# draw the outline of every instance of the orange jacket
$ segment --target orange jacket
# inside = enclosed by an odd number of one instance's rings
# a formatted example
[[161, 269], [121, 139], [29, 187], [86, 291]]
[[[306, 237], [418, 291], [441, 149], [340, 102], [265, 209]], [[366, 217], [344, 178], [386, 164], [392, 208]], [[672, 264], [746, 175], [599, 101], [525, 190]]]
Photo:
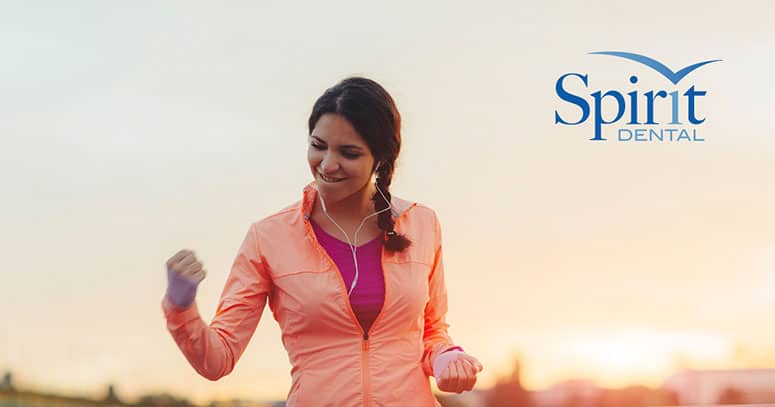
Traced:
[[220, 299], [216, 314], [209, 326], [201, 319], [196, 304], [184, 309], [177, 308], [165, 298], [161, 301], [168, 329], [182, 352], [197, 372], [211, 380], [216, 380], [230, 373], [252, 337], [267, 301], [282, 332], [282, 340], [291, 364], [292, 385], [288, 395], [287, 406], [439, 406], [430, 388], [429, 377], [433, 375], [432, 362], [439, 353], [455, 345], [447, 334], [447, 300], [442, 259], [440, 226], [433, 210], [423, 205], [393, 197], [391, 202], [396, 232], [406, 234], [414, 243], [401, 253], [382, 252], [382, 261], [385, 284], [385, 303], [369, 332], [364, 333], [351, 307], [344, 282], [333, 261], [318, 243], [309, 219], [317, 192], [314, 181], [304, 189], [303, 199], [271, 216], [252, 224], [235, 259]]

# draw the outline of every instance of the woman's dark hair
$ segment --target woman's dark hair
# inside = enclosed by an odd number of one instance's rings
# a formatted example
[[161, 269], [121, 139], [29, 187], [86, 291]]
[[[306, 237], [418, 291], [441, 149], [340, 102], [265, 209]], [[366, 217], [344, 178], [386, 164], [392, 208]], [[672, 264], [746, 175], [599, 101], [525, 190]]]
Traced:
[[[345, 117], [368, 145], [377, 165], [377, 185], [388, 200], [387, 202], [377, 191], [373, 197], [376, 212], [387, 208], [391, 196], [389, 189], [401, 143], [401, 118], [393, 99], [383, 87], [372, 80], [360, 77], [352, 77], [343, 80], [327, 90], [315, 102], [308, 123], [310, 135], [321, 116], [327, 113], [333, 113]], [[384, 247], [390, 252], [400, 252], [412, 243], [408, 238], [395, 232], [391, 211], [384, 211], [378, 215], [378, 225], [385, 233]]]

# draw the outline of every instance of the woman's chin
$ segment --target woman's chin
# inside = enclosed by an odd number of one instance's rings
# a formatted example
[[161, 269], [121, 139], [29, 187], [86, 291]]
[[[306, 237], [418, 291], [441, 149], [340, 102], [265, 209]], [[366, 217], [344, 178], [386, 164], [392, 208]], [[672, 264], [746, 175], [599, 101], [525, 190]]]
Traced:
[[328, 183], [318, 180], [317, 184], [318, 190], [322, 195], [324, 199], [327, 203], [332, 203], [337, 202], [342, 199], [347, 195], [340, 185]]

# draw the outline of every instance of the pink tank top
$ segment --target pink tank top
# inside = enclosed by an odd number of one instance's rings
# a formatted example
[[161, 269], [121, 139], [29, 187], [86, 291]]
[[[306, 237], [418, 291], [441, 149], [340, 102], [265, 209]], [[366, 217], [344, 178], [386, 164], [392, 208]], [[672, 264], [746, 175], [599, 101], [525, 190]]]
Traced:
[[[357, 255], [359, 275], [357, 283], [350, 296], [350, 302], [353, 310], [364, 332], [368, 333], [370, 328], [377, 317], [384, 303], [385, 285], [381, 261], [382, 247], [382, 235], [368, 242], [357, 247], [356, 253]], [[318, 241], [334, 262], [342, 275], [347, 291], [351, 287], [355, 274], [355, 269], [352, 252], [349, 245], [324, 231], [320, 226], [310, 219], [312, 225]]]

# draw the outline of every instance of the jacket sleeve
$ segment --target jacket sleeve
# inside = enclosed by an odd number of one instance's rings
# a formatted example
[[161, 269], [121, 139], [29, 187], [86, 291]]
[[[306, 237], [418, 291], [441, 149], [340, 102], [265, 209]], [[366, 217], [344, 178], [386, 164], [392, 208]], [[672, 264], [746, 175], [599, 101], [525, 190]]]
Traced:
[[433, 376], [433, 362], [439, 354], [456, 346], [447, 333], [448, 324], [446, 323], [447, 303], [447, 294], [444, 279], [444, 271], [441, 242], [441, 230], [438, 220], [434, 214], [435, 253], [429, 277], [429, 300], [425, 307], [423, 340], [424, 350], [422, 362], [423, 370], [427, 376]]
[[258, 324], [271, 289], [271, 280], [266, 270], [258, 245], [255, 223], [250, 228], [233, 263], [219, 302], [216, 313], [210, 324], [206, 325], [200, 316], [196, 303], [186, 308], [178, 308], [165, 296], [162, 301], [162, 309], [167, 322], [167, 328], [176, 343], [188, 361], [199, 374], [208, 379], [214, 381], [230, 373], [246, 348]]

